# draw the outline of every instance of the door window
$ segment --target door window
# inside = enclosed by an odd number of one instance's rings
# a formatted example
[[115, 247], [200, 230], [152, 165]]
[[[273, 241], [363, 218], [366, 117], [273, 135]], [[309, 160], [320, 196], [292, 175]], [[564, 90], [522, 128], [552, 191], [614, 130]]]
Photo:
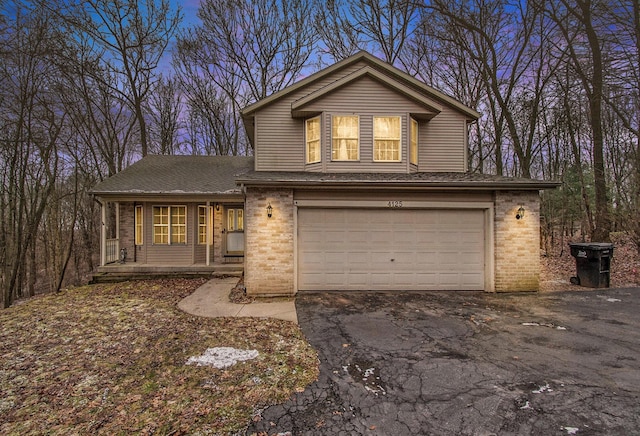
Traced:
[[239, 208], [232, 208], [227, 210], [227, 230], [230, 232], [239, 231], [243, 231], [244, 229], [243, 209]]

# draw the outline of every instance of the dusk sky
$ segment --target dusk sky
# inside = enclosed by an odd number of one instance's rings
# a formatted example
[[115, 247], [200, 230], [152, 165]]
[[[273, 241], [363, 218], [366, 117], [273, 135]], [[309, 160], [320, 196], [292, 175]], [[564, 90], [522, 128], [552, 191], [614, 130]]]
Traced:
[[[170, 0], [170, 3], [174, 9], [181, 8], [183, 18], [179, 29], [185, 29], [200, 23], [197, 13], [200, 5], [200, 0]], [[160, 63], [159, 70], [164, 75], [171, 75], [173, 69], [170, 64], [173, 51], [175, 44], [175, 37]]]

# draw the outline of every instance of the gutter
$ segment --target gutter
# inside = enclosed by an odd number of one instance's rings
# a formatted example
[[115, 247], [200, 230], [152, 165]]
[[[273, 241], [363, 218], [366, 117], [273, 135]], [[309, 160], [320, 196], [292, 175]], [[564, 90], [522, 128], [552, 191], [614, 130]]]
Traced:
[[245, 191], [247, 187], [278, 187], [301, 188], [332, 189], [344, 188], [361, 189], [369, 189], [373, 188], [382, 189], [395, 189], [399, 188], [420, 189], [433, 189], [456, 190], [462, 189], [469, 190], [534, 190], [553, 189], [561, 185], [561, 182], [540, 181], [524, 182], [521, 183], [469, 181], [461, 182], [427, 182], [419, 183], [412, 181], [355, 181], [351, 182], [343, 181], [331, 181], [323, 180], [315, 181], [267, 180], [263, 181], [249, 180], [242, 180], [238, 179], [237, 183], [242, 186]]

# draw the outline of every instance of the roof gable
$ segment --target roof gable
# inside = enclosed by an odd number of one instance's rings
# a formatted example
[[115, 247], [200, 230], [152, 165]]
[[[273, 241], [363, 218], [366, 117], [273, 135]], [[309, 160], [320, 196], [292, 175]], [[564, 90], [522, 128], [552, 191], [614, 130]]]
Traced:
[[325, 78], [330, 75], [355, 64], [361, 62], [370, 68], [361, 73], [373, 76], [377, 71], [376, 77], [390, 85], [394, 82], [397, 89], [410, 89], [419, 94], [423, 94], [424, 98], [438, 101], [451, 107], [473, 120], [479, 118], [480, 114], [462, 103], [431, 87], [366, 52], [362, 51], [356, 54], [299, 81], [288, 87], [244, 108], [241, 113], [244, 119], [252, 117], [255, 112], [268, 106], [274, 102], [308, 86], [315, 82]]
[[385, 86], [415, 102], [424, 109], [424, 118], [430, 118], [436, 115], [442, 111], [442, 105], [403, 83], [395, 80], [391, 80], [388, 76], [368, 65], [367, 65], [333, 82], [328, 85], [316, 90], [293, 102], [291, 109], [293, 117], [306, 116], [305, 108], [322, 98], [352, 83], [357, 80], [367, 77]]

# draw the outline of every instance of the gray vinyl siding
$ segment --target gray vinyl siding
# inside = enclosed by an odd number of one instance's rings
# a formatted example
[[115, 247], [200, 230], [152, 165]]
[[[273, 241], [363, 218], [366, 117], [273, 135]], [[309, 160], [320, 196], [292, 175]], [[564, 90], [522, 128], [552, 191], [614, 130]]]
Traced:
[[[358, 112], [359, 120], [359, 160], [355, 161], [332, 161], [332, 124], [331, 119], [333, 115], [348, 115], [352, 112], [328, 112], [326, 115], [326, 121], [323, 126], [322, 141], [322, 149], [323, 167], [325, 172], [407, 172], [407, 160], [408, 156], [407, 141], [407, 131], [408, 114], [389, 112], [375, 112], [367, 111], [365, 112]], [[401, 116], [401, 162], [374, 162], [373, 157], [373, 116]]]
[[256, 150], [255, 157], [255, 170], [260, 171], [305, 171], [304, 120], [291, 118], [291, 103], [319, 89], [336, 80], [361, 68], [364, 64], [358, 63], [347, 68], [330, 77], [326, 77], [271, 104], [266, 108], [256, 113], [255, 118], [256, 122], [255, 143]]
[[360, 78], [337, 90], [324, 96], [304, 107], [305, 111], [324, 111], [354, 113], [359, 113], [363, 109], [373, 112], [395, 113], [408, 112], [425, 112], [425, 108], [395, 91], [382, 84], [378, 81], [366, 76]]
[[[377, 81], [367, 77], [363, 77], [347, 86], [316, 101], [304, 108], [310, 111], [324, 111], [322, 143], [323, 169], [328, 172], [407, 172], [408, 112], [423, 112], [424, 108], [383, 85]], [[401, 116], [401, 162], [373, 162], [373, 116]], [[331, 119], [333, 115], [359, 115], [359, 161], [331, 161], [332, 133], [332, 126]]]
[[419, 129], [418, 162], [420, 172], [464, 172], [466, 168], [466, 143], [467, 127], [466, 118], [461, 114], [445, 106], [441, 113], [428, 122], [420, 122]]
[[[429, 121], [419, 121], [418, 167], [408, 164], [409, 129], [409, 114], [413, 112], [425, 112], [424, 107], [369, 77], [365, 76], [305, 106], [305, 111], [321, 113], [321, 129], [322, 162], [306, 165], [304, 135], [304, 120], [291, 118], [291, 106], [293, 102], [362, 67], [359, 63], [277, 101], [255, 114], [256, 130], [256, 171], [366, 172], [434, 172], [465, 171], [466, 119], [464, 115], [444, 105], [442, 112]], [[372, 116], [402, 116], [402, 157], [400, 163], [373, 162]], [[355, 114], [360, 116], [360, 159], [356, 161], [331, 161], [331, 115]]]
[[[149, 264], [174, 265], [190, 265], [194, 264], [194, 242], [197, 242], [194, 237], [193, 232], [193, 220], [194, 214], [197, 214], [197, 207], [193, 204], [175, 202], [169, 203], [162, 203], [145, 203], [145, 245], [147, 245], [147, 257], [146, 262]], [[153, 244], [153, 206], [182, 206], [187, 205], [187, 244]]]

